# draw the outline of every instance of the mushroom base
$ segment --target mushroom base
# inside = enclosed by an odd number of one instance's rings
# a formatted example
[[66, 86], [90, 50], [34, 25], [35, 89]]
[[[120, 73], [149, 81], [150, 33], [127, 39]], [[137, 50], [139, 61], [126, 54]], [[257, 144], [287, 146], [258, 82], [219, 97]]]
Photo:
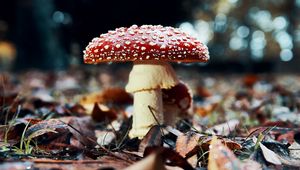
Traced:
[[144, 91], [139, 91], [134, 93], [134, 100], [133, 121], [132, 128], [129, 133], [129, 137], [132, 138], [136, 137], [141, 138], [145, 136], [152, 126], [158, 124], [162, 124], [163, 122], [163, 116], [162, 111], [163, 113], [162, 93], [160, 88]]

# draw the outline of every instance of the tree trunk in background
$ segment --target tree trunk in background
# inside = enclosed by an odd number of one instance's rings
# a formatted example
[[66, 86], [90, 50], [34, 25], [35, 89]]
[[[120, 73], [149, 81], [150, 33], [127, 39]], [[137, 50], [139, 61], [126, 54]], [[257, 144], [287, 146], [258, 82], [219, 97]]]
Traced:
[[58, 26], [53, 22], [52, 17], [54, 10], [54, 4], [53, 0], [19, 0], [18, 3], [17, 11], [16, 35], [17, 51], [16, 70], [19, 70], [31, 68], [36, 68], [48, 70], [52, 70], [65, 69], [68, 64], [68, 59], [66, 54], [59, 41], [59, 33]]

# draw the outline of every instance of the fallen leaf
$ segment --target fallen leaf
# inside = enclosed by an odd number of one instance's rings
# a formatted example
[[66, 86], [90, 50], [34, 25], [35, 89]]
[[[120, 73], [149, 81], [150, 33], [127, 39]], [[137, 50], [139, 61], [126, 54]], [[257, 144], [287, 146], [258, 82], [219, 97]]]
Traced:
[[212, 113], [212, 111], [216, 108], [217, 104], [215, 103], [208, 103], [204, 105], [195, 105], [195, 111], [199, 116], [204, 117]]
[[104, 105], [101, 105], [97, 103], [95, 103], [94, 106], [91, 117], [94, 118], [92, 119], [98, 122], [107, 121], [111, 121], [116, 119], [117, 118], [117, 114], [115, 110], [110, 109]]
[[176, 123], [179, 118], [184, 118], [188, 117], [188, 112], [192, 105], [192, 97], [193, 97], [190, 89], [186, 83], [180, 82], [180, 83], [173, 87], [169, 89], [162, 89], [163, 105], [164, 111], [163, 109], [164, 115], [164, 124], [166, 125], [175, 126]]
[[242, 161], [241, 170], [262, 170], [262, 168], [261, 164], [260, 164], [257, 162], [250, 159], [247, 159]]
[[242, 168], [241, 162], [237, 159], [232, 151], [228, 148], [222, 144], [221, 140], [218, 140], [216, 136], [215, 135], [212, 139], [210, 147], [209, 152], [208, 170], [237, 170]]
[[166, 129], [168, 132], [176, 136], [177, 137], [183, 134], [182, 132], [177, 129], [170, 126], [167, 126]]
[[259, 145], [261, 149], [265, 159], [270, 163], [277, 165], [281, 165], [282, 164], [280, 160], [278, 155], [276, 153], [269, 149], [260, 142], [259, 141]]
[[156, 152], [149, 155], [145, 158], [138, 162], [124, 169], [127, 170], [163, 170], [167, 169], [165, 168], [163, 155], [159, 154], [161, 153]]
[[86, 95], [81, 98], [79, 103], [84, 106], [86, 106], [90, 104], [98, 103], [105, 104], [109, 104], [109, 103], [118, 105], [123, 104], [130, 104], [134, 101], [133, 100], [132, 96], [123, 89], [121, 88], [117, 88], [117, 87], [115, 88], [108, 88], [102, 91], [94, 92]]
[[25, 138], [29, 139], [30, 138], [36, 138], [43, 135], [48, 134], [46, 138], [45, 136], [44, 138], [39, 140], [39, 143], [44, 143], [42, 142], [50, 143], [51, 141], [56, 139], [56, 143], [58, 138], [62, 141], [62, 143], [68, 143], [68, 139], [66, 139], [64, 135], [68, 133], [69, 133], [69, 131], [66, 124], [65, 124], [57, 119], [50, 119], [48, 120], [44, 120], [37, 123], [31, 126], [27, 129], [25, 134]]
[[181, 134], [181, 135], [177, 137], [176, 144], [176, 150], [182, 157], [187, 158], [188, 158], [196, 154], [197, 154], [198, 151], [200, 146], [199, 140], [200, 140], [201, 135], [191, 131], [187, 132], [189, 133]]
[[144, 153], [145, 149], [148, 147], [157, 146], [161, 146], [162, 144], [162, 135], [160, 127], [157, 125], [153, 125], [155, 126], [152, 126], [150, 130], [148, 132], [144, 137], [141, 142], [139, 146], [139, 152]]
[[59, 119], [67, 125], [69, 130], [73, 135], [83, 146], [92, 148], [97, 144], [95, 135], [94, 130], [95, 127], [93, 126], [91, 118], [89, 116], [83, 117], [77, 117], [69, 116], [71, 117], [66, 117]]
[[288, 142], [286, 143], [292, 144], [294, 141], [294, 136], [295, 132], [291, 130], [292, 131], [287, 132], [283, 134], [280, 134], [277, 138], [276, 140], [280, 142], [284, 143]]
[[196, 168], [198, 165], [198, 160], [199, 162], [198, 157], [197, 155], [194, 155], [192, 156], [188, 158], [187, 157], [187, 162], [194, 168]]
[[293, 142], [289, 148], [288, 147], [289, 151], [289, 154], [291, 158], [296, 159], [300, 159], [300, 144], [296, 142]]
[[224, 123], [213, 126], [213, 127], [206, 130], [207, 133], [212, 133], [216, 135], [221, 135], [225, 136], [229, 135], [232, 131], [236, 130], [236, 129], [240, 123], [240, 121], [236, 119], [231, 119], [233, 120], [230, 120]]
[[18, 162], [4, 162], [0, 164], [0, 169], [3, 170], [14, 170], [29, 169], [33, 169], [34, 165], [35, 164], [29, 161], [23, 162], [24, 161], [20, 162], [22, 161]]
[[116, 139], [116, 134], [114, 132], [105, 130], [105, 131], [96, 130], [95, 133], [97, 139], [97, 143], [102, 146], [109, 145], [112, 141]]
[[196, 96], [202, 97], [200, 98], [204, 98], [212, 96], [211, 92], [206, 88], [202, 86], [198, 86], [197, 89], [196, 93], [197, 91]]
[[47, 133], [58, 133], [52, 128], [45, 128], [38, 130], [34, 132], [27, 137], [27, 140], [30, 140], [37, 137]]
[[[31, 165], [32, 169], [52, 169], [63, 170], [67, 169], [78, 170], [83, 170], [108, 169], [123, 169], [129, 166], [131, 164], [123, 160], [117, 159], [113, 157], [109, 156], [102, 156], [102, 157], [96, 160], [56, 160], [43, 158], [43, 159], [40, 158], [27, 160], [27, 162], [29, 162], [34, 165]], [[19, 168], [22, 169], [27, 169], [25, 168]]]
[[[222, 143], [224, 145], [230, 149], [233, 150], [240, 150], [242, 148], [241, 144], [238, 143], [229, 139], [225, 138], [219, 138], [218, 141], [219, 139]], [[212, 137], [210, 136], [201, 136], [200, 141], [199, 139], [200, 147], [203, 148], [201, 149], [205, 151], [209, 150], [210, 145], [212, 141]]]
[[94, 107], [95, 103], [100, 103], [102, 102], [101, 93], [102, 92], [95, 92], [82, 96], [80, 100], [79, 99], [79, 104], [85, 108], [87, 114], [91, 114]]
[[118, 105], [131, 104], [133, 103], [133, 99], [131, 95], [124, 90], [123, 88], [119, 88], [115, 87], [116, 88], [108, 88], [103, 91], [102, 92], [101, 96], [102, 98], [102, 102], [99, 103], [107, 104], [105, 103], [110, 103]]
[[188, 163], [186, 159], [185, 159], [177, 153], [177, 152], [170, 148], [168, 148], [153, 146], [155, 147], [148, 147], [145, 149], [144, 156], [150, 155], [152, 153], [157, 153], [162, 156], [167, 163], [165, 164], [172, 166], [177, 166], [182, 168], [186, 170], [193, 170], [194, 168]]
[[286, 166], [285, 167], [292, 169], [292, 168], [299, 169], [300, 167], [300, 163], [299, 159], [294, 159], [289, 157], [285, 157], [279, 156], [279, 158], [282, 164]]
[[180, 109], [180, 113], [184, 113], [185, 112], [191, 107], [192, 103], [192, 93], [190, 89], [186, 83], [180, 82], [180, 83], [173, 87], [169, 89], [162, 89], [163, 103], [165, 105], [173, 105], [171, 106], [176, 107], [179, 109]]
[[85, 108], [79, 104], [76, 104], [72, 106], [73, 107], [68, 108], [68, 111], [73, 114], [80, 116], [84, 116], [87, 115]]
[[[109, 156], [102, 156], [102, 157], [98, 159], [103, 162], [99, 164], [103, 169], [107, 168], [107, 169], [111, 168], [112, 169], [125, 169], [125, 168], [130, 166], [131, 165], [132, 165], [129, 161], [117, 159], [115, 157]], [[83, 169], [78, 169], [81, 170]]]

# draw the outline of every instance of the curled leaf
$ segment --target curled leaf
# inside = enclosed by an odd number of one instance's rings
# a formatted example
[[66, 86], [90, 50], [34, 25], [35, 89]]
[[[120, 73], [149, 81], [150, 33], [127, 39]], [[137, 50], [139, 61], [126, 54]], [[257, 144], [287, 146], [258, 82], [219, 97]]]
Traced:
[[92, 113], [92, 115], [91, 115], [93, 119], [94, 120], [98, 122], [106, 121], [107, 120], [111, 121], [116, 119], [117, 118], [117, 114], [115, 110], [110, 109], [107, 107], [106, 106], [95, 103], [94, 106]]
[[25, 135], [26, 138], [35, 138], [44, 134], [49, 133], [57, 133], [58, 131], [63, 132], [64, 132], [68, 131], [67, 126], [67, 125], [57, 119], [49, 119], [51, 120], [47, 120], [41, 121], [29, 127], [26, 132]]

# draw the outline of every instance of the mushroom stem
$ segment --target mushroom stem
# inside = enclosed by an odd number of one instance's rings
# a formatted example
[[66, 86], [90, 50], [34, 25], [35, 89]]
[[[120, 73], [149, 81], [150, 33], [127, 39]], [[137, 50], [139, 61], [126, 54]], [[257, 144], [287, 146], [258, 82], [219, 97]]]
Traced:
[[133, 121], [132, 128], [129, 134], [130, 137], [136, 137], [141, 138], [145, 136], [145, 135], [153, 125], [160, 124], [164, 123], [163, 122], [163, 114], [162, 97], [162, 93], [160, 88], [155, 89], [146, 91], [139, 91], [134, 93], [134, 106]]
[[[175, 72], [169, 64], [165, 62], [155, 61], [145, 61], [141, 62], [135, 60], [132, 71], [130, 72], [129, 79], [128, 83], [126, 87], [126, 91], [134, 94], [134, 105], [133, 122], [132, 129], [129, 135], [132, 138], [136, 137], [143, 138], [152, 126], [156, 124], [163, 124], [163, 114], [162, 93], [161, 89], [168, 89], [174, 86], [179, 82], [176, 76]], [[152, 109], [152, 110], [149, 109], [149, 105]], [[154, 113], [152, 115], [151, 111]]]

